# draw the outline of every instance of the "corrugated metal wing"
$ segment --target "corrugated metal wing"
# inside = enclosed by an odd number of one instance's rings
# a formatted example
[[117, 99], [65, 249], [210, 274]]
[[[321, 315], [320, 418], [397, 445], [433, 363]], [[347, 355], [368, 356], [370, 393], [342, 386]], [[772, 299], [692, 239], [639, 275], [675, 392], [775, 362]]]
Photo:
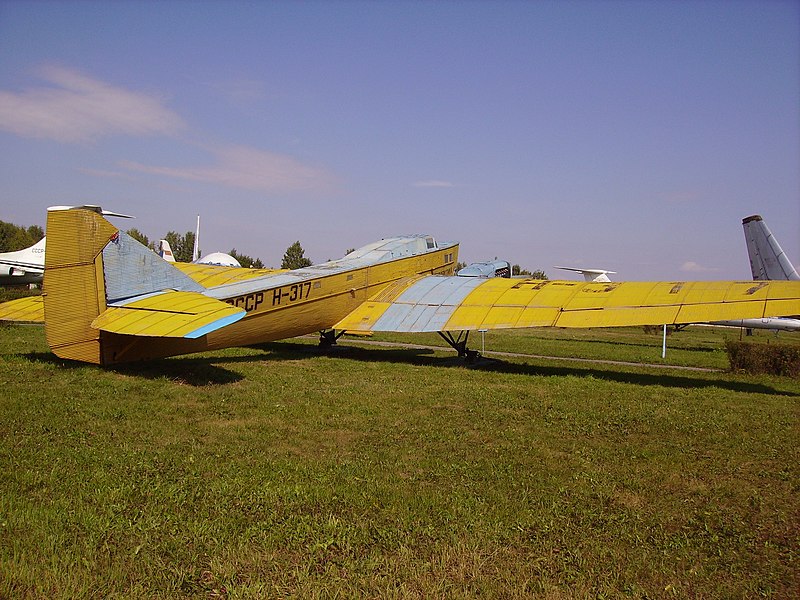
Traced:
[[138, 298], [126, 303], [110, 306], [92, 322], [92, 327], [104, 331], [121, 334], [156, 337], [178, 337], [194, 339], [239, 320], [244, 316], [245, 311], [223, 302], [192, 292], [167, 291]]
[[44, 323], [44, 308], [43, 297], [39, 295], [17, 299], [0, 304], [0, 321], [38, 323]]
[[674, 324], [800, 314], [800, 283], [783, 281], [763, 282], [617, 282], [607, 283], [502, 279], [449, 278], [432, 276], [408, 281], [366, 302], [336, 325], [336, 329], [359, 331], [388, 331], [407, 332], [518, 328], [542, 326], [573, 327], [600, 327]]

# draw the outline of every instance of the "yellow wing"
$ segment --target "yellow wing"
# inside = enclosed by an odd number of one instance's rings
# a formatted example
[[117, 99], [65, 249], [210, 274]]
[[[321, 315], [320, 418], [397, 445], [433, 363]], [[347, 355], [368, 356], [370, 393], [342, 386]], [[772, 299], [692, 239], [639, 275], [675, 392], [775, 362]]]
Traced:
[[21, 298], [0, 304], [0, 321], [8, 321], [30, 323], [44, 323], [44, 309], [43, 296], [39, 295]]
[[195, 292], [166, 291], [142, 297], [125, 303], [110, 306], [91, 323], [93, 328], [114, 333], [130, 335], [158, 337], [180, 337], [194, 339], [239, 320], [245, 315], [244, 310]]
[[176, 268], [198, 283], [207, 288], [244, 281], [258, 277], [282, 273], [286, 271], [285, 269], [257, 269], [230, 267], [197, 263], [185, 263], [177, 262], [171, 264]]
[[677, 324], [800, 314], [800, 281], [709, 282], [629, 282], [589, 283], [573, 281], [554, 281], [426, 276], [400, 280], [372, 298], [335, 325], [336, 329], [354, 331], [424, 332], [537, 327], [600, 327]]

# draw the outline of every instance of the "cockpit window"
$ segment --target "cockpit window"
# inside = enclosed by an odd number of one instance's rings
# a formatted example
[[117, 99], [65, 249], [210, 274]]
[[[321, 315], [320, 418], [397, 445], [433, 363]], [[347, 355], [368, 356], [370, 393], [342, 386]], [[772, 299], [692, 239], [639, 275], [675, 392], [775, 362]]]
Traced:
[[432, 237], [428, 236], [425, 238], [426, 240], [427, 249], [432, 249], [436, 248], [436, 243], [435, 241]]

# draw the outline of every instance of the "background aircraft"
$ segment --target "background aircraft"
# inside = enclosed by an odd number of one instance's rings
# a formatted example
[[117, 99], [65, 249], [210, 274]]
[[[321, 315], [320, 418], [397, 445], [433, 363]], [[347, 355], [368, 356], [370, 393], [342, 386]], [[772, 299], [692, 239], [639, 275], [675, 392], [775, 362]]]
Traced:
[[566, 270], [580, 273], [584, 276], [584, 280], [588, 282], [609, 282], [611, 281], [607, 274], [614, 274], [617, 272], [598, 269], [586, 269], [557, 266], [553, 267], [557, 269]]
[[800, 276], [784, 251], [760, 215], [753, 215], [743, 219], [742, 224], [744, 231], [753, 280], [800, 280]]
[[46, 237], [33, 245], [19, 251], [0, 253], [0, 285], [42, 284], [45, 262], [45, 253]]
[[[316, 332], [330, 344], [344, 331], [439, 332], [463, 356], [474, 356], [465, 344], [471, 330], [545, 326], [568, 327], [597, 327], [674, 324], [800, 313], [800, 282], [618, 282], [602, 283], [451, 276], [458, 257], [458, 244], [423, 235], [389, 238], [369, 244], [335, 261], [285, 272], [190, 265], [204, 272], [184, 271], [164, 260], [107, 221], [97, 207], [59, 208], [48, 211], [44, 311], [40, 311], [50, 349], [59, 357], [105, 365], [271, 341]], [[38, 301], [25, 298], [0, 305], [0, 319], [11, 320]]]
[[[760, 215], [753, 215], [743, 219], [742, 223], [753, 280], [800, 280], [800, 276], [784, 251]], [[766, 317], [759, 319], [748, 319], [736, 321], [720, 321], [712, 324], [740, 327], [747, 329], [768, 329], [778, 331], [800, 331], [800, 319], [783, 317]]]

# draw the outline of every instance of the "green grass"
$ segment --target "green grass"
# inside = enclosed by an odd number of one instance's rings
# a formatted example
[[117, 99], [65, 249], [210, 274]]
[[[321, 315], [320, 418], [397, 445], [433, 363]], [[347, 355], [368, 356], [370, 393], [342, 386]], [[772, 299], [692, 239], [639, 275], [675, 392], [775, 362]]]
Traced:
[[[0, 327], [0, 598], [322, 597], [677, 598], [793, 597], [800, 589], [797, 558], [800, 528], [798, 460], [800, 382], [792, 379], [507, 357], [476, 369], [461, 367], [450, 352], [400, 348], [366, 348], [346, 341], [329, 356], [318, 354], [306, 339], [105, 370], [59, 360], [47, 351], [41, 327]], [[596, 353], [609, 360], [646, 345], [660, 363], [660, 336], [639, 339], [626, 329], [615, 346], [613, 332], [599, 331], [580, 339], [486, 334], [487, 349], [513, 348], [547, 355]], [[707, 362], [708, 332], [686, 339], [686, 361]]]
[[[800, 345], [800, 334], [781, 332], [777, 336], [768, 330], [754, 330], [752, 336], [744, 336], [741, 329], [691, 326], [681, 331], [668, 330], [666, 358], [661, 359], [663, 336], [662, 332], [646, 333], [642, 327], [633, 327], [609, 329], [566, 329], [548, 328], [490, 331], [485, 333], [482, 340], [480, 332], [472, 332], [469, 347], [480, 351], [485, 344], [485, 354], [490, 357], [497, 352], [521, 353], [554, 357], [623, 361], [628, 362], [697, 367], [716, 369], [729, 369], [729, 363], [725, 348], [725, 339], [741, 339], [768, 344], [775, 343]], [[436, 334], [376, 334], [370, 339], [378, 341], [397, 341], [446, 347], [446, 343]]]

